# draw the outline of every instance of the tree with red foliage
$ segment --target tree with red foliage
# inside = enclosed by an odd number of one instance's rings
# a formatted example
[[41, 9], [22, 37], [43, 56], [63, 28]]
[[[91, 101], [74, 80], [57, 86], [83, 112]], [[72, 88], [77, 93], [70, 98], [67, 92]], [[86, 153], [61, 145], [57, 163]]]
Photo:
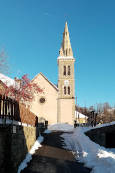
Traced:
[[43, 92], [38, 85], [39, 84], [33, 83], [31, 82], [27, 75], [28, 74], [24, 75], [23, 75], [21, 79], [19, 79], [15, 78], [15, 86], [13, 86], [7, 87], [6, 85], [5, 91], [5, 95], [10, 97], [18, 101], [24, 102], [27, 101], [32, 101], [32, 100], [34, 96], [33, 92], [34, 93], [39, 93]]

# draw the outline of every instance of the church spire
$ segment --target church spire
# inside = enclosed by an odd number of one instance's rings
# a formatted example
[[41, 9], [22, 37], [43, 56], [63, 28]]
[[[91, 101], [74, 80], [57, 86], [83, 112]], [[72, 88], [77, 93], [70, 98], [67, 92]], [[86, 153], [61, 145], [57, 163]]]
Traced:
[[70, 41], [68, 27], [67, 23], [66, 21], [63, 35], [63, 39], [61, 47], [59, 52], [60, 56], [66, 56], [64, 57], [73, 56], [73, 54]]

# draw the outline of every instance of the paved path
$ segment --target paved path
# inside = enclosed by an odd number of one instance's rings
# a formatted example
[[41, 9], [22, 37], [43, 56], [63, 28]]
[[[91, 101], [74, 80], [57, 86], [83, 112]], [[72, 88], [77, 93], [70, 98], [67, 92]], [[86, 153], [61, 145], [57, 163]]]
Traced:
[[64, 144], [63, 139], [63, 138], [59, 136], [63, 133], [61, 132], [55, 132], [51, 133], [46, 136], [42, 147], [37, 150], [27, 168], [26, 168], [20, 173], [90, 173], [91, 170], [83, 166], [84, 165], [80, 163], [75, 161], [73, 154], [69, 151], [66, 150], [62, 148]]

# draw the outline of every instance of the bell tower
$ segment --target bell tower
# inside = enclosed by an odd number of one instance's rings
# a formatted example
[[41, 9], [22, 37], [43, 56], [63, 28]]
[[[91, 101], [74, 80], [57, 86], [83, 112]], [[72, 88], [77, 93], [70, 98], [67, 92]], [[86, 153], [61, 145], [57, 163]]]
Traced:
[[73, 124], [75, 113], [75, 92], [74, 75], [74, 64], [75, 60], [73, 56], [73, 52], [71, 46], [69, 35], [68, 27], [66, 22], [64, 31], [63, 35], [63, 39], [61, 47], [59, 52], [59, 56], [57, 60], [58, 60], [58, 90], [59, 88], [58, 96], [58, 100], [57, 105], [58, 103], [57, 117], [58, 123], [66, 123]]

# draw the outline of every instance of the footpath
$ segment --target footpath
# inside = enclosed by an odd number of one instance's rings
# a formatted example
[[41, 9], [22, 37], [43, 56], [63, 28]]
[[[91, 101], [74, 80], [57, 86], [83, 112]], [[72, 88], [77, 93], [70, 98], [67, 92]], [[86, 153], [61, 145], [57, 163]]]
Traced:
[[45, 138], [41, 148], [40, 147], [32, 157], [32, 159], [29, 164], [28, 162], [28, 167], [24, 169], [21, 173], [90, 173], [91, 171], [91, 169], [84, 167], [84, 165], [83, 164], [76, 161], [73, 155], [70, 151], [63, 149], [64, 143], [64, 139], [59, 135], [61, 135], [65, 132], [58, 132], [56, 131], [45, 135]]

